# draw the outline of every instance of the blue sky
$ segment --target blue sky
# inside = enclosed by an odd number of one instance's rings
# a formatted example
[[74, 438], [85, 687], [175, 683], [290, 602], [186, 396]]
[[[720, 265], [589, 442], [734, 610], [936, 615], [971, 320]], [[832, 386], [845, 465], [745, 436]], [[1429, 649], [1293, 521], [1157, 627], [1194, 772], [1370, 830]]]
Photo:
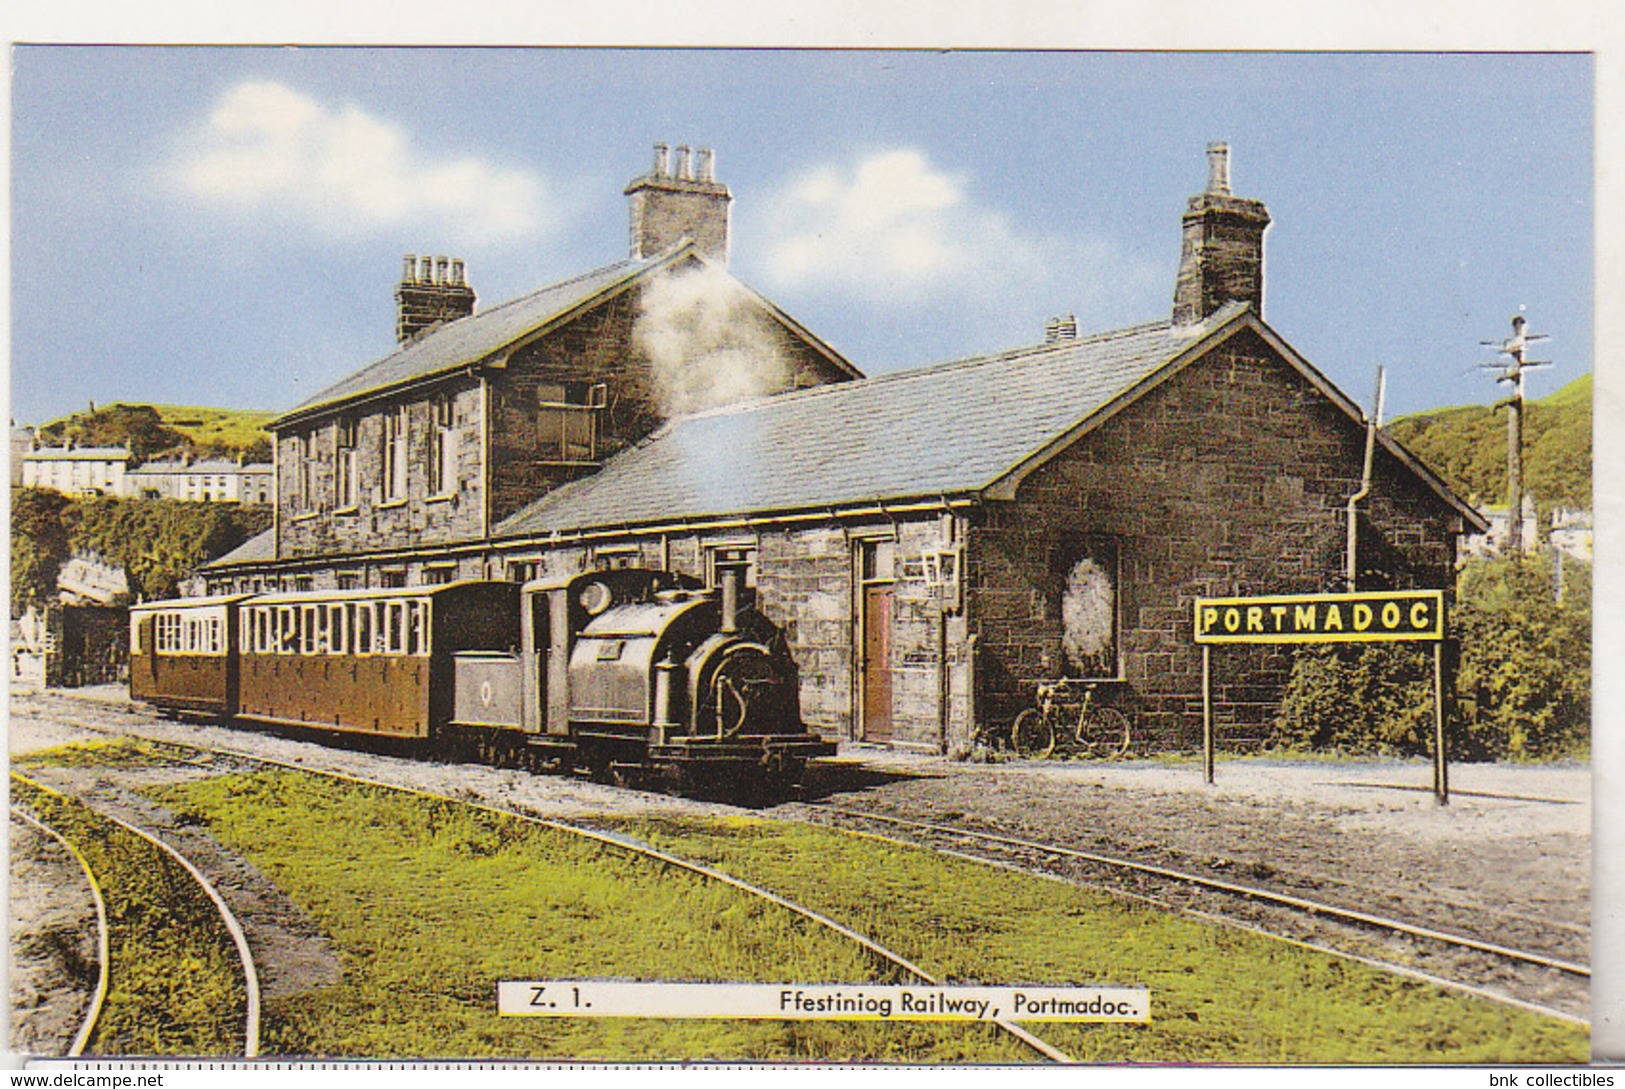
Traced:
[[1476, 365], [1521, 305], [1557, 366], [1530, 376], [1536, 397], [1592, 369], [1592, 59], [1583, 55], [1105, 53], [40, 47], [13, 52], [12, 417], [37, 424], [95, 401], [120, 399], [283, 409], [390, 350], [402, 253], [461, 255], [484, 306], [625, 256], [625, 182], [646, 170], [655, 141], [711, 146], [734, 199], [732, 270], [872, 374], [1038, 341], [1048, 315], [1074, 311], [1084, 332], [1165, 318], [1170, 308], [1183, 202], [1205, 183], [1205, 144], [1229, 141], [1235, 191], [1268, 203], [1265, 320], [1362, 403], [1377, 363], [1389, 367], [1389, 413], [1498, 398], [1501, 392]]

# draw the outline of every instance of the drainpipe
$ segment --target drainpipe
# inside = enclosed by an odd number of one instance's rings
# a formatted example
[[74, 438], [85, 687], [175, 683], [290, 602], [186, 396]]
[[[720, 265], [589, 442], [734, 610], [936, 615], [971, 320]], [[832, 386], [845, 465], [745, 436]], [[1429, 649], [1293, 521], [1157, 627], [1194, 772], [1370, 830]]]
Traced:
[[1380, 364], [1377, 369], [1377, 377], [1373, 415], [1368, 418], [1361, 483], [1359, 490], [1348, 498], [1347, 505], [1347, 531], [1345, 577], [1346, 589], [1350, 592], [1357, 590], [1357, 522], [1358, 504], [1367, 498], [1371, 490], [1374, 450], [1377, 432], [1381, 425], [1382, 412], [1385, 387], [1385, 370]]

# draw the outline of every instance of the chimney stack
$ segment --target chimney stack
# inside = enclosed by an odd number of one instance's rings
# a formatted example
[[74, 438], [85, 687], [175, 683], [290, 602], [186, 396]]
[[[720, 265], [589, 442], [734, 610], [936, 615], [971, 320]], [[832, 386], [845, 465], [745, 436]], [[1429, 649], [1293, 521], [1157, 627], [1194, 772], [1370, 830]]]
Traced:
[[729, 210], [732, 198], [728, 188], [715, 180], [715, 153], [709, 148], [677, 145], [674, 163], [667, 144], [655, 144], [652, 172], [631, 181], [626, 188], [630, 214], [630, 255], [635, 259], [647, 258], [670, 247], [685, 237], [692, 240], [701, 254], [710, 260], [726, 265], [728, 255]]
[[1270, 218], [1263, 202], [1234, 196], [1230, 188], [1229, 145], [1217, 142], [1207, 147], [1208, 179], [1205, 191], [1189, 199], [1182, 221], [1183, 232], [1180, 265], [1174, 293], [1173, 321], [1177, 326], [1200, 323], [1228, 302], [1247, 302], [1262, 316], [1264, 285], [1263, 240]]
[[399, 343], [408, 343], [436, 325], [472, 315], [477, 296], [465, 281], [465, 262], [460, 258], [406, 254], [403, 259], [403, 274], [396, 293], [398, 307], [397, 338]]

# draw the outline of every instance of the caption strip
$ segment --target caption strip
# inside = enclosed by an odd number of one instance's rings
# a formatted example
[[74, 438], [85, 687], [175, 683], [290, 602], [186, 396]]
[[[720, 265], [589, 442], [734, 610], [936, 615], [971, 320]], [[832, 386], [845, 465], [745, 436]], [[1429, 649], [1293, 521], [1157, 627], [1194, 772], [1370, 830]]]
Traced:
[[1149, 990], [1135, 987], [1034, 987], [793, 985], [720, 983], [660, 983], [583, 980], [506, 981], [499, 984], [499, 1014], [507, 1016], [580, 1017], [717, 1018], [800, 1020], [984, 1021], [1147, 1023], [1150, 1018]]

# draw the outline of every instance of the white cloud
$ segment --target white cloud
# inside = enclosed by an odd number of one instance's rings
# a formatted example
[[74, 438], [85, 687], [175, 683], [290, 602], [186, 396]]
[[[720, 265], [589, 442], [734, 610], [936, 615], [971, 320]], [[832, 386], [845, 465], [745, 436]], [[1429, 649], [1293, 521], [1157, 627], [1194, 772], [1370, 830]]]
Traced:
[[977, 205], [967, 197], [963, 180], [934, 168], [925, 155], [912, 149], [878, 153], [842, 171], [823, 166], [792, 184], [777, 200], [774, 219], [781, 229], [768, 248], [768, 273], [783, 286], [824, 288], [867, 294], [901, 289], [929, 293], [967, 287], [977, 280], [1044, 277], [1046, 242], [1019, 234], [999, 211]]
[[342, 235], [431, 224], [440, 238], [451, 234], [472, 242], [534, 236], [551, 226], [542, 182], [533, 175], [468, 157], [448, 159], [417, 148], [401, 127], [371, 115], [353, 104], [329, 106], [277, 82], [251, 81], [235, 85], [218, 100], [203, 126], [184, 140], [171, 175], [186, 194], [195, 199], [250, 212], [291, 217]]

